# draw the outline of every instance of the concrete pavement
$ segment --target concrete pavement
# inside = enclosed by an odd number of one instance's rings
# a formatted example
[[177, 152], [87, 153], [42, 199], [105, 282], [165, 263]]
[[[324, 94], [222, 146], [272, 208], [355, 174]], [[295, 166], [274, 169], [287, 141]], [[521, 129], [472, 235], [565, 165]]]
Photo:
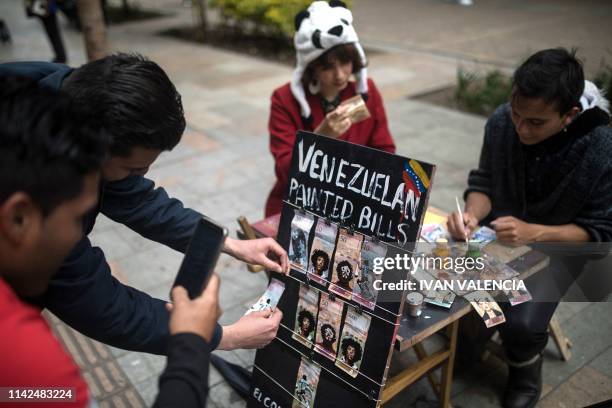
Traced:
[[[532, 50], [559, 45], [579, 45], [585, 54], [589, 71], [607, 51], [612, 7], [606, 1], [530, 1], [475, 0], [475, 6], [461, 7], [447, 0], [385, 0], [380, 2], [357, 0], [354, 5], [357, 27], [366, 47], [379, 51], [370, 58], [370, 74], [377, 82], [385, 99], [390, 126], [400, 154], [438, 164], [431, 203], [441, 209], [452, 210], [455, 196], [462, 192], [468, 170], [476, 165], [485, 118], [409, 100], [410, 96], [453, 84], [458, 65], [509, 69]], [[277, 63], [155, 35], [163, 29], [191, 22], [190, 12], [177, 0], [147, 0], [140, 3], [173, 13], [171, 17], [109, 27], [109, 37], [113, 50], [138, 52], [150, 57], [165, 69], [182, 94], [188, 125], [183, 141], [173, 152], [163, 154], [148, 175], [187, 205], [205, 213], [235, 230], [235, 217], [243, 214], [253, 221], [263, 216], [263, 205], [274, 180], [272, 158], [268, 151], [267, 120], [271, 90], [289, 80], [292, 68]], [[549, 344], [545, 365], [545, 396], [541, 405], [546, 407], [577, 406], [612, 397], [612, 324], [609, 319], [610, 303], [562, 303], [557, 314], [565, 331], [574, 343], [574, 359], [564, 363], [557, 360], [553, 343]], [[143, 238], [124, 227], [102, 217], [92, 235], [93, 242], [103, 248], [116, 276], [122, 281], [165, 300], [182, 255]], [[121, 396], [124, 405], [151, 404], [157, 391], [157, 379], [165, 363], [164, 358], [103, 347], [121, 371], [92, 368], [91, 384], [100, 390], [98, 397], [109, 406], [119, 405], [119, 391], [136, 389], [136, 398]], [[250, 275], [242, 264], [224, 255], [220, 261], [222, 323], [235, 322], [266, 287], [264, 275]], [[11, 0], [0, 3], [0, 14], [7, 22], [15, 39], [12, 46], [0, 45], [0, 61], [52, 58], [38, 20], [25, 20], [21, 0]], [[498, 406], [498, 395], [503, 387], [505, 372], [480, 367], [470, 376], [457, 378], [453, 387], [454, 406]], [[211, 369], [209, 406], [227, 407], [244, 406], [216, 371]], [[420, 382], [391, 402], [390, 406], [422, 406], [435, 399], [425, 380]], [[63, 29], [71, 64], [84, 63], [83, 43], [78, 32]], [[241, 350], [221, 353], [225, 358], [248, 367], [253, 363], [254, 351]], [[393, 371], [410, 363], [415, 358], [410, 352], [395, 356]], [[104, 392], [102, 372], [110, 376], [117, 373], [115, 387]], [[75, 340], [76, 353], [101, 346]]]

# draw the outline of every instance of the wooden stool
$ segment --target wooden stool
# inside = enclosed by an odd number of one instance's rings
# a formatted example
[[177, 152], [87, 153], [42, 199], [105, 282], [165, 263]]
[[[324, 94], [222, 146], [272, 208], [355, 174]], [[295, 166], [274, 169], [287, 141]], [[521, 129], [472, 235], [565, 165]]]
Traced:
[[[237, 221], [241, 228], [245, 239], [256, 239], [258, 238], [254, 230], [251, 225], [248, 221], [245, 216], [239, 216]], [[265, 267], [258, 265], [254, 265], [248, 264], [247, 267], [249, 271], [253, 273], [257, 273], [263, 271]]]
[[571, 357], [571, 352], [570, 348], [573, 346], [571, 341], [565, 335], [557, 319], [553, 316], [549, 324], [549, 332], [555, 342], [560, 354], [563, 361], [569, 361]]
[[[431, 354], [427, 353], [421, 342], [413, 344], [413, 348], [418, 358], [419, 362], [408, 367], [395, 376], [388, 379], [382, 394], [382, 405], [384, 405], [396, 395], [404, 389], [417, 381], [424, 376], [427, 375], [429, 383], [435, 395], [439, 398], [441, 408], [452, 408], [450, 401], [453, 370], [457, 341], [459, 322], [460, 321], [456, 320], [445, 328], [439, 331], [441, 335], [444, 330], [447, 343], [443, 348]], [[440, 378], [432, 371], [441, 366], [441, 374]]]

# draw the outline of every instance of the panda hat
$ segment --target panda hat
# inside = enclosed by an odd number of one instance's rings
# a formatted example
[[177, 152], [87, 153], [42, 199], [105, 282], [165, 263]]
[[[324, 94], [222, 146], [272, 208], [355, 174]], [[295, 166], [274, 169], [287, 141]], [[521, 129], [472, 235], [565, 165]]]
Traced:
[[[333, 47], [344, 44], [354, 44], [362, 61], [363, 68], [355, 74], [357, 92], [367, 97], [368, 88], [367, 83], [366, 57], [355, 30], [352, 24], [353, 17], [351, 12], [342, 1], [333, 0], [329, 2], [323, 1], [315, 1], [307, 9], [297, 14], [295, 18], [296, 33], [293, 39], [297, 57], [296, 65], [290, 85], [292, 93], [300, 105], [302, 117], [308, 121], [311, 117], [311, 111], [306, 99], [302, 82], [302, 78], [308, 64], [315, 60]], [[319, 90], [318, 84], [308, 84], [311, 93], [316, 94]]]

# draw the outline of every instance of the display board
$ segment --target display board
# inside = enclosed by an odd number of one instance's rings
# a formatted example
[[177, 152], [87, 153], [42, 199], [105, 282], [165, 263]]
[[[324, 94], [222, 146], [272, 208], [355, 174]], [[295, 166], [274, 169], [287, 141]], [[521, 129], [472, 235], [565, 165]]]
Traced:
[[278, 241], [288, 252], [291, 265], [290, 275], [282, 277], [274, 276], [285, 284], [285, 289], [277, 306], [283, 313], [283, 318], [276, 338], [266, 347], [257, 351], [248, 407], [312, 407], [349, 406], [353, 408], [378, 406], [387, 375], [389, 363], [404, 304], [405, 290], [376, 290], [384, 283], [400, 284], [408, 278], [408, 270], [389, 269], [381, 273], [374, 260], [378, 258], [412, 255], [425, 212], [435, 170], [433, 165], [366, 147], [305, 132], [298, 132], [294, 147], [289, 177], [279, 225]]

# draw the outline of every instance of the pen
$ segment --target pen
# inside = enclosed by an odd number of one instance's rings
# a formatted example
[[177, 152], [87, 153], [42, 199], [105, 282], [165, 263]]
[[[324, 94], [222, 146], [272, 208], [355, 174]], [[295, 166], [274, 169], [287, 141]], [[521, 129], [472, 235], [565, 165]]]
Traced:
[[465, 228], [466, 226], [462, 211], [459, 202], [457, 195], [455, 198], [456, 202], [457, 209], [460, 217], [461, 222], [464, 227], [465, 241], [468, 242], [468, 234], [466, 229]]

